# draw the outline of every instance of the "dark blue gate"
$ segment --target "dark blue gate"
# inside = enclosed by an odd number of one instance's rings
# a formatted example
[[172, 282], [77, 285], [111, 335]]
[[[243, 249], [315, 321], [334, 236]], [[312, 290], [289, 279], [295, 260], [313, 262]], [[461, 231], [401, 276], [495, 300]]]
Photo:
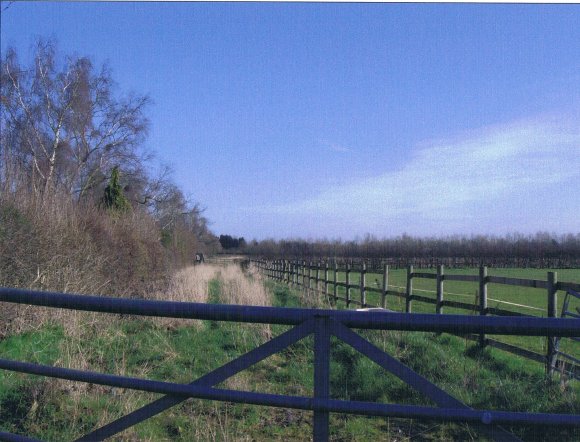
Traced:
[[[154, 301], [101, 297], [0, 288], [0, 301], [41, 306], [99, 312], [178, 318], [205, 319], [223, 321], [294, 325], [292, 329], [188, 384], [179, 384], [48, 366], [4, 359], [0, 359], [0, 369], [163, 394], [168, 395], [78, 439], [82, 441], [101, 440], [114, 435], [167, 409], [189, 398], [195, 398], [307, 410], [314, 412], [313, 438], [317, 441], [327, 440], [329, 433], [329, 413], [334, 412], [377, 416], [469, 422], [494, 439], [510, 441], [520, 440], [501, 427], [502, 424], [550, 425], [580, 427], [579, 415], [475, 410], [462, 403], [352, 330], [361, 329], [500, 334], [536, 336], [580, 336], [580, 321], [574, 319], [521, 317], [475, 317], [471, 316], [410, 314], [375, 311], [366, 312], [243, 306]], [[330, 399], [329, 372], [330, 340], [331, 335], [343, 341], [435, 402], [437, 407], [374, 403]], [[214, 388], [219, 383], [314, 333], [314, 397], [307, 397], [279, 395]], [[0, 440], [33, 440], [22, 436], [0, 432]]]

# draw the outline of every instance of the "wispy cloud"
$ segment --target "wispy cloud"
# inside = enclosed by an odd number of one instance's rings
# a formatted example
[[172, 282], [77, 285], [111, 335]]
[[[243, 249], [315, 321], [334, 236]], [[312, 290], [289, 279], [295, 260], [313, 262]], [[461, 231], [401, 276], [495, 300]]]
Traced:
[[[400, 169], [354, 183], [333, 186], [307, 199], [266, 209], [270, 213], [336, 226], [342, 223], [360, 227], [362, 232], [390, 229], [396, 226], [403, 232], [426, 228], [435, 233], [450, 231], [478, 231], [484, 228], [500, 231], [503, 223], [510, 219], [533, 228], [542, 228], [541, 221], [532, 222], [529, 218], [538, 215], [538, 208], [549, 210], [552, 205], [551, 198], [565, 201], [579, 209], [578, 196], [580, 189], [580, 122], [554, 118], [537, 118], [482, 129], [445, 140], [428, 141], [410, 151], [408, 162]], [[558, 194], [550, 195], [554, 188], [560, 188]], [[517, 225], [503, 230], [519, 230]], [[580, 229], [579, 221], [567, 221], [574, 223]], [[543, 229], [554, 228], [547, 225]]]
[[352, 149], [346, 146], [333, 142], [325, 140], [321, 140], [321, 144], [324, 146], [329, 150], [333, 152], [337, 152], [342, 153], [352, 152]]

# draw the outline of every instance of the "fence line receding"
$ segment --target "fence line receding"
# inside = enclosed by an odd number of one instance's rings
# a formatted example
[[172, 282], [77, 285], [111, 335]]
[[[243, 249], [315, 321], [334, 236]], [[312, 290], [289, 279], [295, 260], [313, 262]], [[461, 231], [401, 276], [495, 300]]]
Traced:
[[[488, 275], [488, 267], [480, 266], [478, 274], [446, 274], [444, 265], [438, 265], [436, 273], [415, 271], [413, 265], [406, 265], [406, 287], [400, 287], [389, 284], [389, 266], [385, 264], [381, 269], [382, 283], [376, 280], [374, 286], [366, 283], [368, 272], [367, 266], [362, 261], [356, 270], [351, 263], [345, 263], [343, 267], [339, 267], [336, 261], [332, 263], [332, 278], [325, 270], [323, 279], [311, 276], [320, 270], [329, 267], [328, 262], [307, 262], [303, 260], [288, 260], [281, 259], [269, 261], [256, 259], [252, 261], [267, 277], [323, 294], [329, 298], [334, 306], [339, 301], [344, 302], [349, 309], [353, 305], [362, 308], [381, 308], [386, 309], [390, 307], [388, 299], [397, 298], [405, 300], [404, 312], [409, 313], [413, 312], [413, 302], [421, 302], [434, 305], [435, 314], [445, 313], [445, 306], [467, 311], [480, 316], [534, 317], [533, 315], [519, 312], [505, 308], [489, 307], [488, 301], [524, 308], [528, 306], [488, 298], [488, 285], [493, 284], [526, 287], [545, 290], [546, 302], [546, 317], [551, 318], [558, 318], [558, 292], [575, 293], [580, 292], [580, 284], [573, 282], [558, 282], [557, 272], [547, 272], [547, 280], [540, 280], [493, 276]], [[484, 333], [465, 336], [479, 342], [481, 346], [490, 346], [545, 364], [547, 372], [551, 374], [555, 371], [563, 372], [574, 378], [580, 378], [580, 362], [575, 358], [566, 358], [564, 353], [558, 351], [556, 338], [551, 335], [547, 337], [546, 349], [544, 354], [491, 338]], [[478, 285], [476, 303], [445, 299], [444, 281], [472, 282]], [[413, 281], [419, 279], [429, 279], [435, 282], [435, 298], [416, 294], [427, 290], [418, 290], [413, 287]], [[378, 294], [380, 301], [379, 305], [367, 303], [368, 292]], [[359, 299], [353, 299], [352, 291], [358, 291], [360, 295]], [[344, 274], [344, 282], [338, 279], [339, 272]], [[339, 295], [338, 288], [344, 289], [344, 296]], [[358, 281], [353, 283], [353, 275], [358, 275]], [[532, 312], [538, 311], [538, 308], [528, 308]], [[455, 296], [468, 296], [460, 293]], [[392, 290], [396, 288], [404, 290]]]

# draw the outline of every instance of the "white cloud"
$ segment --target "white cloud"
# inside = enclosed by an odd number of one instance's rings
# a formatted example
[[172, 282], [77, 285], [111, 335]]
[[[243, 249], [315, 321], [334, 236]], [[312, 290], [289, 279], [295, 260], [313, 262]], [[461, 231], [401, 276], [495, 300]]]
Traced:
[[[437, 223], [445, 223], [447, 227], [462, 231], [478, 231], [478, 220], [486, 221], [489, 230], [508, 219], [518, 219], [534, 225], [528, 218], [537, 212], [537, 206], [550, 207], [548, 190], [560, 185], [561, 192], [552, 198], [564, 198], [572, 204], [580, 199], [580, 122], [553, 118], [543, 118], [490, 127], [464, 134], [453, 139], [428, 142], [412, 150], [407, 163], [400, 169], [354, 183], [333, 186], [306, 200], [262, 209], [266, 212], [334, 225], [341, 222], [378, 234], [396, 224], [403, 231], [413, 231], [413, 226], [432, 227], [435, 233], [442, 233]], [[518, 213], [509, 214], [510, 206]], [[502, 206], [501, 214], [496, 208]]]
[[345, 153], [353, 151], [352, 150], [352, 149], [346, 146], [332, 142], [325, 140], [323, 140], [319, 141], [329, 150], [333, 152]]

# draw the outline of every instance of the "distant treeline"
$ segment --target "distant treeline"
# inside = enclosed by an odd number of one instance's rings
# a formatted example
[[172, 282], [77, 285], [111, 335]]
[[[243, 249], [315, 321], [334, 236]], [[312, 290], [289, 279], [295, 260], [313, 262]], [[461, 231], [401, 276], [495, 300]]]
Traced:
[[306, 260], [329, 260], [349, 261], [366, 260], [368, 265], [377, 266], [385, 263], [399, 267], [411, 264], [422, 267], [433, 267], [440, 263], [450, 267], [475, 267], [483, 264], [494, 267], [516, 267], [561, 268], [580, 267], [580, 233], [560, 235], [541, 232], [533, 235], [513, 234], [498, 236], [480, 235], [476, 236], [414, 237], [407, 235], [386, 239], [378, 239], [371, 237], [358, 241], [325, 240], [309, 241], [300, 239], [290, 240], [274, 240], [252, 241], [240, 251], [252, 256], [258, 256], [271, 259], [280, 258]]
[[229, 235], [220, 235], [219, 240], [220, 245], [224, 250], [231, 249], [237, 249], [244, 248], [246, 244], [244, 237], [236, 238]]

